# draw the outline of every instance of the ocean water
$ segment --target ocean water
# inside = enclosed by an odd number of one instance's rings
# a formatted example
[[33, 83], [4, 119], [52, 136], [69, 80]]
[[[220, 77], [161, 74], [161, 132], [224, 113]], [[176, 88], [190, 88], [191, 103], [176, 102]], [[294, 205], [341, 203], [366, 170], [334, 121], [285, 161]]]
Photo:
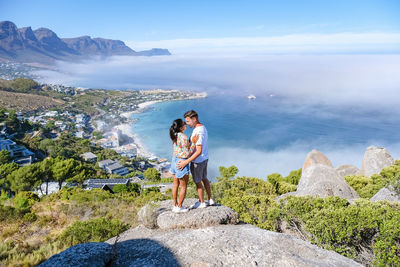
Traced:
[[[169, 136], [169, 127], [174, 119], [181, 118], [187, 110], [193, 109], [198, 112], [200, 121], [206, 126], [209, 134], [209, 179], [214, 180], [219, 174], [218, 167], [236, 165], [239, 169], [239, 175], [263, 178], [272, 173], [280, 173], [285, 176], [292, 170], [300, 169], [307, 154], [313, 149], [321, 150], [331, 161], [335, 167], [344, 164], [352, 164], [360, 168], [362, 159], [366, 148], [371, 145], [387, 148], [394, 158], [399, 158], [400, 153], [400, 120], [398, 116], [392, 116], [372, 110], [350, 107], [307, 106], [274, 96], [267, 95], [259, 96], [254, 100], [249, 100], [246, 95], [241, 96], [225, 94], [211, 94], [207, 98], [191, 100], [157, 103], [143, 113], [132, 116], [140, 120], [131, 126], [147, 149], [159, 157], [171, 159], [172, 146]], [[188, 128], [186, 133], [189, 137], [192, 130]]]

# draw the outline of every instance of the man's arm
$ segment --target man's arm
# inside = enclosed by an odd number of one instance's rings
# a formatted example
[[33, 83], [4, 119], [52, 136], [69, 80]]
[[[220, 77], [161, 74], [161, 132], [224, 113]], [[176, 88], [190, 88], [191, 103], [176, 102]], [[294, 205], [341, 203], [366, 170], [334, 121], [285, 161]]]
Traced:
[[195, 151], [188, 159], [178, 162], [177, 167], [181, 170], [188, 164], [194, 160], [201, 155], [202, 151], [202, 145], [196, 145], [196, 149]]

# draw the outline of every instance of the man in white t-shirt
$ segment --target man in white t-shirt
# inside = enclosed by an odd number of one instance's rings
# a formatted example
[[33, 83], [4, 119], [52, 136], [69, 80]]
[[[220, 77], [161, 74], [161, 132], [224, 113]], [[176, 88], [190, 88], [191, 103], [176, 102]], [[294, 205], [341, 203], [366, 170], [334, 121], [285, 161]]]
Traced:
[[204, 208], [207, 206], [204, 200], [204, 187], [205, 187], [209, 200], [208, 205], [214, 205], [215, 204], [212, 198], [210, 184], [207, 178], [208, 150], [208, 133], [206, 127], [198, 121], [198, 114], [194, 110], [190, 110], [184, 114], [184, 116], [186, 123], [189, 127], [194, 128], [191, 138], [198, 135], [198, 139], [195, 145], [195, 149], [193, 154], [187, 159], [179, 162], [177, 165], [178, 168], [183, 169], [186, 165], [190, 163], [190, 168], [193, 179], [196, 185], [199, 198], [199, 201], [194, 204], [191, 208]]

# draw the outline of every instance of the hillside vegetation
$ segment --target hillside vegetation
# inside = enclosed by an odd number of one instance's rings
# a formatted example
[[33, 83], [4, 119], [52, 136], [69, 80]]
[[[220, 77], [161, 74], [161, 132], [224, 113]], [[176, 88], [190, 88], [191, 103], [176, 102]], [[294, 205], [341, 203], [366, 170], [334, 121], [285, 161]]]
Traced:
[[[371, 202], [366, 198], [360, 199], [353, 204], [337, 197], [320, 198], [292, 196], [278, 202], [274, 200], [280, 194], [295, 190], [301, 175], [301, 170], [294, 171], [285, 177], [278, 174], [272, 174], [268, 176], [269, 181], [250, 177], [235, 177], [238, 171], [236, 167], [232, 166], [228, 168], [220, 167], [220, 175], [217, 182], [211, 185], [217, 202], [232, 208], [239, 214], [241, 220], [264, 229], [292, 234], [326, 249], [333, 250], [368, 266], [400, 266], [400, 205], [386, 202]], [[29, 192], [21, 191], [11, 200], [2, 192], [0, 204], [0, 259], [2, 264], [13, 266], [32, 266], [73, 245], [92, 241], [101, 242], [119, 234], [129, 228], [137, 226], [137, 213], [140, 208], [151, 201], [170, 199], [170, 190], [163, 194], [153, 189], [140, 192], [140, 187], [120, 188], [119, 193], [113, 194], [98, 189], [89, 191], [76, 188], [66, 188], [54, 194], [41, 198]], [[189, 182], [187, 197], [196, 197], [195, 183]], [[384, 169], [381, 174], [388, 175], [388, 171], [398, 167], [400, 163]], [[399, 176], [400, 172], [392, 172], [392, 177], [386, 177], [390, 180]]]

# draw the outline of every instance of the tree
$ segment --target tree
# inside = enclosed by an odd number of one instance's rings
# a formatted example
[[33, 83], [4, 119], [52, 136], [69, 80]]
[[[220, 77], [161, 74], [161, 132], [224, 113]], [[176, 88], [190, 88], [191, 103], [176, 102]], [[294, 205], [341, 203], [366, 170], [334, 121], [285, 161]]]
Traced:
[[59, 185], [59, 189], [61, 189], [62, 185], [63, 182], [70, 178], [72, 178], [77, 175], [81, 173], [81, 163], [78, 161], [74, 159], [70, 159], [62, 160], [62, 158], [58, 157], [57, 157], [54, 164], [52, 169], [55, 180], [58, 181]]
[[11, 132], [16, 132], [20, 127], [20, 122], [17, 117], [16, 111], [15, 110], [11, 110], [9, 113], [9, 115], [6, 121], [6, 124], [7, 128], [11, 129]]
[[82, 184], [83, 184], [84, 181], [92, 177], [96, 174], [96, 170], [91, 166], [87, 164], [79, 164], [76, 168], [76, 172], [78, 173], [74, 176], [66, 179], [67, 182]]
[[12, 160], [11, 159], [9, 151], [5, 150], [1, 150], [0, 153], [0, 165], [8, 163]]
[[154, 168], [148, 168], [143, 174], [146, 179], [157, 182], [158, 181], [161, 179], [161, 176], [159, 172]]
[[31, 165], [19, 168], [8, 175], [6, 179], [10, 185], [10, 189], [14, 192], [25, 191], [30, 191], [33, 189], [38, 187], [42, 182], [40, 178], [40, 169], [38, 164], [31, 164]]
[[19, 168], [19, 165], [15, 163], [6, 163], [8, 164], [4, 164], [0, 165], [0, 188], [7, 190], [11, 189], [10, 188], [10, 184], [8, 180], [6, 179], [9, 174], [10, 174]]
[[[52, 167], [55, 161], [56, 160], [52, 158], [48, 158], [42, 161], [43, 162], [38, 163], [40, 167], [41, 173], [41, 180], [46, 183], [46, 185], [45, 194], [48, 195], [48, 183], [54, 179], [53, 174], [53, 169]], [[41, 188], [40, 189], [41, 191]]]

